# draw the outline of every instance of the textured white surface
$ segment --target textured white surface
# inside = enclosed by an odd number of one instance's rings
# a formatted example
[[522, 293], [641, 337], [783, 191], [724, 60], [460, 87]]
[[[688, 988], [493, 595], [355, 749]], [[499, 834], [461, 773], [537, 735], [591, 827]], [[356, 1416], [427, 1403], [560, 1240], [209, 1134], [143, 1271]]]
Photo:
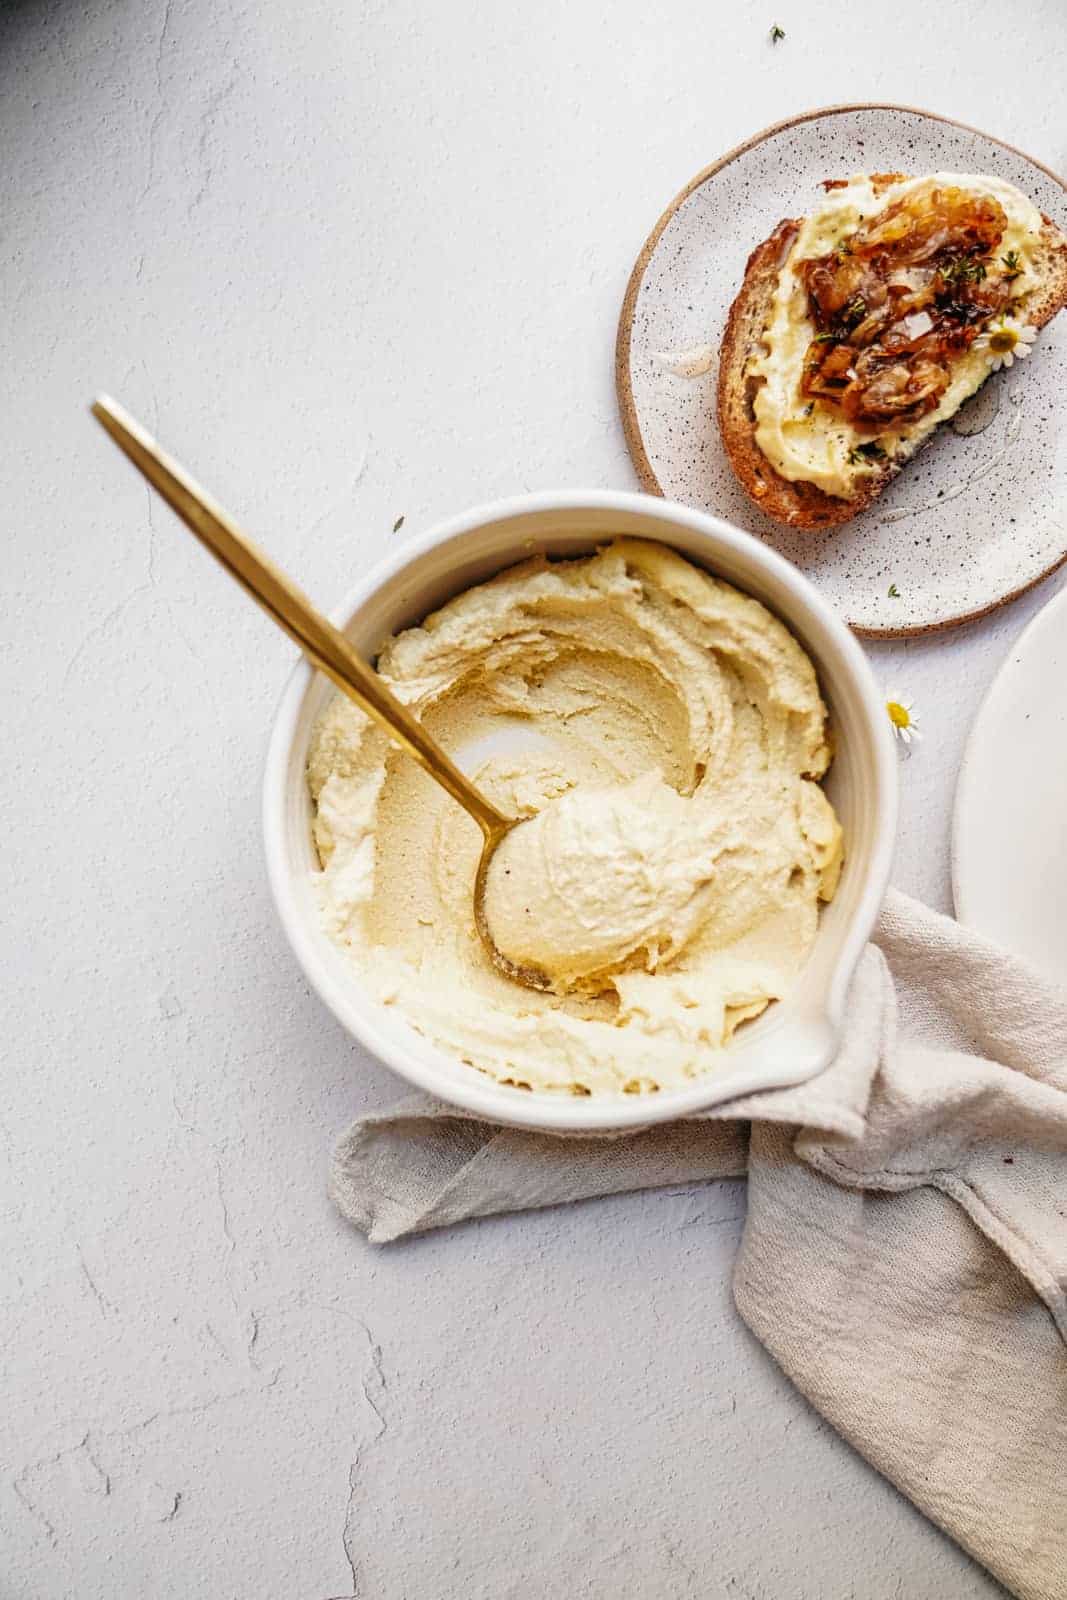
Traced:
[[[618, 304], [634, 254], [661, 205], [706, 160], [778, 116], [845, 97], [922, 102], [985, 127], [1061, 169], [1067, 36], [1059, 1], [901, 0], [878, 38], [830, 0], [747, 6], [539, 5], [169, 0], [20, 4], [0, 17], [0, 267], [5, 311], [4, 564], [4, 1071], [0, 1151], [5, 1170], [0, 1588], [6, 1600], [127, 1595], [390, 1600], [641, 1595], [760, 1600], [992, 1596], [994, 1585], [831, 1435], [736, 1322], [727, 1281], [745, 1199], [740, 1185], [645, 1196], [476, 1226], [376, 1254], [335, 1217], [323, 1191], [327, 1146], [350, 1116], [399, 1092], [309, 998], [275, 924], [261, 869], [257, 789], [267, 724], [292, 654], [169, 519], [86, 419], [83, 403], [101, 386], [123, 398], [328, 603], [392, 541], [471, 501], [526, 487], [633, 483], [613, 405], [611, 355]], [[874, 651], [878, 668], [917, 697], [928, 740], [906, 767], [898, 885], [945, 905], [950, 787], [974, 705], [1041, 593], [960, 636]]]

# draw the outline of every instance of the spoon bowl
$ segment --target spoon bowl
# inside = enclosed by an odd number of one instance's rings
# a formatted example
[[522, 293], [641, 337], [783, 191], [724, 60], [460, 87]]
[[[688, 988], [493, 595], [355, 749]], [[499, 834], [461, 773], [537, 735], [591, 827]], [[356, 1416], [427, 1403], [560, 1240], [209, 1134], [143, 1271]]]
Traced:
[[489, 927], [485, 904], [488, 873], [493, 857], [506, 836], [521, 822], [530, 819], [525, 817], [507, 822], [501, 827], [485, 827], [483, 834], [483, 845], [475, 878], [473, 900], [475, 926], [483, 945], [494, 965], [503, 976], [528, 988], [544, 992], [552, 990], [554, 986], [547, 974], [534, 966], [515, 963], [506, 956], [496, 943]]

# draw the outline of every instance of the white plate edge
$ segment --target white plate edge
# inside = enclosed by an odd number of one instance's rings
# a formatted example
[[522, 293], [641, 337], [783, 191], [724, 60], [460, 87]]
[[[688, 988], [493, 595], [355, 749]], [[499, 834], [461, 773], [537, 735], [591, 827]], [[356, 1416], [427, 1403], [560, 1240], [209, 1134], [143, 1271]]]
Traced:
[[985, 721], [991, 710], [1009, 689], [1012, 679], [1022, 668], [1018, 653], [1025, 649], [1032, 635], [1049, 622], [1049, 614], [1055, 612], [1061, 604], [1067, 606], [1067, 585], [1051, 597], [1012, 640], [1006, 654], [979, 705], [966, 740], [954, 791], [950, 832], [950, 881], [955, 918], [963, 925], [981, 933], [966, 910], [966, 891], [963, 887], [960, 869], [962, 818], [967, 807], [972, 768]]

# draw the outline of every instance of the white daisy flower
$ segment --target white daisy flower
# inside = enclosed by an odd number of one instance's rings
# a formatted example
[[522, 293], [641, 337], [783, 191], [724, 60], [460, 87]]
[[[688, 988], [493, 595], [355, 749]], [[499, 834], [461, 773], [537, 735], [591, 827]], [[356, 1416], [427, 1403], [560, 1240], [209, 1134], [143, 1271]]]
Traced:
[[990, 368], [994, 371], [1012, 366], [1015, 358], [1027, 356], [1037, 336], [1037, 329], [1005, 314], [991, 325], [976, 341], [976, 348], [984, 352], [989, 360]]
[[914, 703], [905, 699], [894, 691], [886, 697], [886, 711], [896, 737], [907, 746], [914, 742], [919, 742], [922, 736], [918, 726]]

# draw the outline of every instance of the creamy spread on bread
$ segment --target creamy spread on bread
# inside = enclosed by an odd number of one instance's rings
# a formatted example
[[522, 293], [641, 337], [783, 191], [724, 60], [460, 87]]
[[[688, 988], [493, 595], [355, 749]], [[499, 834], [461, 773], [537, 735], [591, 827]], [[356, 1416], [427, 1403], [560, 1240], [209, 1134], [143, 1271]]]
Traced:
[[[810, 483], [829, 495], [847, 498], [872, 474], [910, 454], [984, 382], [992, 366], [978, 336], [995, 316], [1007, 310], [1024, 321], [1027, 298], [1039, 283], [1034, 257], [1041, 240], [1042, 216], [1031, 199], [997, 177], [940, 173], [885, 183], [865, 174], [828, 189], [825, 200], [801, 223], [780, 270], [760, 353], [748, 362], [747, 377], [758, 380], [753, 399], [756, 444], [777, 472], [789, 481]], [[878, 345], [861, 351], [869, 307], [860, 294], [837, 313], [839, 320], [831, 326], [818, 302], [820, 259], [844, 261], [851, 249], [879, 231], [891, 245], [871, 260], [881, 270]], [[979, 224], [972, 235], [957, 228], [940, 256], [917, 249], [918, 265], [895, 266], [894, 241], [918, 214], [960, 202], [969, 197]], [[911, 352], [912, 369], [899, 411], [894, 412], [886, 345]], [[855, 358], [862, 354], [883, 392], [869, 410], [850, 402], [863, 377]], [[949, 329], [933, 362], [923, 365], [922, 343], [934, 344]], [[825, 356], [826, 382], [819, 383], [817, 369]]]
[[466, 592], [384, 646], [377, 668], [388, 684], [507, 814], [534, 819], [523, 851], [510, 861], [501, 845], [499, 892], [491, 907], [499, 936], [561, 981], [560, 992], [540, 993], [508, 980], [492, 964], [473, 925], [472, 894], [482, 837], [475, 823], [342, 694], [331, 700], [313, 730], [307, 769], [320, 869], [313, 878], [322, 924], [365, 989], [458, 1061], [519, 1087], [565, 1093], [653, 1092], [714, 1072], [735, 1029], [790, 989], [815, 939], [820, 905], [835, 892], [842, 859], [841, 830], [820, 782], [832, 758], [826, 712], [811, 660], [787, 628], [761, 604], [658, 545], [623, 539], [581, 560], [532, 560]]

